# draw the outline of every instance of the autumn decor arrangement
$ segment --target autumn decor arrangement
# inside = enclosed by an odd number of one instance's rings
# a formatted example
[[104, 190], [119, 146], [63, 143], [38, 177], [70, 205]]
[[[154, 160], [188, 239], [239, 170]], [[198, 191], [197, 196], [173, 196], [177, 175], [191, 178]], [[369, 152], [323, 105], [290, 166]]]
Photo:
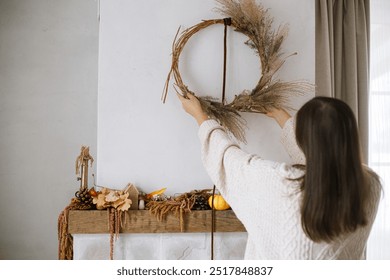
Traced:
[[91, 166], [94, 160], [92, 156], [89, 153], [89, 147], [85, 146], [81, 147], [80, 155], [76, 159], [76, 172], [77, 180], [80, 181], [80, 187], [78, 191], [76, 191], [74, 199], [73, 197], [70, 203], [60, 214], [58, 218], [58, 237], [59, 243], [58, 254], [59, 254], [58, 258], [62, 260], [68, 260], [73, 259], [73, 240], [72, 236], [68, 232], [68, 216], [70, 210], [86, 210], [93, 209], [92, 196], [94, 193], [94, 189], [88, 190], [88, 171], [89, 161]]
[[89, 162], [91, 167], [94, 160], [92, 156], [89, 153], [89, 147], [82, 145], [80, 154], [76, 159], [76, 170], [77, 180], [80, 181], [80, 189], [75, 193], [75, 197], [71, 199], [70, 203], [60, 214], [58, 219], [59, 259], [64, 260], [68, 260], [73, 259], [73, 238], [68, 232], [68, 216], [70, 210], [106, 210], [109, 214], [110, 250], [110, 259], [113, 259], [114, 236], [118, 237], [121, 227], [124, 212], [130, 209], [133, 201], [138, 202], [138, 192], [136, 188], [133, 184], [129, 183], [124, 190], [117, 190], [103, 187], [97, 192], [94, 187], [88, 189], [88, 170]]
[[[130, 183], [122, 190], [118, 190], [106, 187], [88, 187], [88, 168], [91, 167], [94, 160], [90, 154], [88, 146], [82, 146], [80, 153], [76, 159], [76, 170], [77, 180], [80, 181], [80, 187], [76, 192], [70, 203], [60, 214], [58, 220], [58, 234], [59, 246], [58, 251], [60, 260], [69, 260], [73, 259], [73, 240], [72, 236], [68, 231], [68, 225], [69, 211], [74, 210], [100, 210], [108, 212], [108, 225], [110, 237], [110, 259], [114, 259], [114, 244], [120, 233], [122, 228], [126, 225], [126, 212], [133, 210], [146, 210], [159, 221], [163, 222], [167, 215], [173, 215], [177, 217], [181, 232], [184, 232], [184, 224], [185, 214], [192, 211], [203, 210], [212, 210], [213, 202], [214, 204], [214, 210], [224, 210], [229, 209], [228, 205], [219, 194], [215, 194], [215, 189], [211, 189], [195, 190], [174, 196], [166, 195], [167, 188], [161, 188], [149, 193], [140, 192], [134, 184]], [[214, 196], [214, 202], [210, 199]]]
[[[282, 50], [282, 44], [288, 33], [287, 25], [281, 25], [276, 30], [272, 29], [273, 19], [270, 15], [268, 10], [254, 0], [216, 0], [219, 6], [216, 10], [226, 18], [205, 20], [181, 32], [179, 37], [180, 27], [177, 32], [172, 45], [172, 63], [165, 84], [161, 101], [166, 102], [169, 84], [172, 75], [175, 81], [174, 88], [179, 94], [185, 96], [189, 93], [195, 94], [199, 99], [204, 110], [210, 117], [215, 119], [239, 140], [245, 142], [245, 129], [246, 123], [239, 112], [266, 113], [272, 108], [290, 108], [289, 97], [305, 94], [313, 90], [313, 86], [303, 81], [283, 81], [275, 79], [275, 75], [282, 66], [288, 57], [297, 54], [283, 55]], [[236, 31], [248, 37], [246, 43], [259, 57], [261, 68], [261, 75], [257, 83], [252, 90], [245, 89], [234, 97], [233, 101], [227, 103], [224, 96], [224, 88], [221, 102], [209, 96], [201, 96], [193, 92], [183, 81], [179, 68], [180, 55], [189, 39], [198, 32], [214, 24], [224, 24], [226, 33], [226, 26], [231, 26]], [[224, 48], [224, 73], [226, 70], [226, 42]]]

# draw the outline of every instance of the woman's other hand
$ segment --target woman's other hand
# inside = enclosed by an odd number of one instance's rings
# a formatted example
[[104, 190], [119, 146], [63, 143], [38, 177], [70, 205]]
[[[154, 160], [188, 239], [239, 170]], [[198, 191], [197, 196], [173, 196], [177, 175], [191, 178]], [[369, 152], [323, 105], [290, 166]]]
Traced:
[[283, 128], [286, 122], [290, 117], [291, 119], [291, 115], [285, 110], [284, 109], [272, 108], [266, 114], [267, 116], [275, 119], [280, 126], [282, 128]]
[[204, 112], [199, 101], [197, 97], [190, 93], [187, 94], [187, 98], [177, 93], [177, 95], [182, 104], [184, 110], [189, 114], [194, 117], [194, 118], [197, 122], [200, 126], [205, 120], [209, 119], [208, 115]]

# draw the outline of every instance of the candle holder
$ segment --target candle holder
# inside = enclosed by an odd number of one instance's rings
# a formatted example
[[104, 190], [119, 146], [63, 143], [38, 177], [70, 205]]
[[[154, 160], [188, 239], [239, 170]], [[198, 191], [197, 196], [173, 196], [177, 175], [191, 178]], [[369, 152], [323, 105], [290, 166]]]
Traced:
[[87, 146], [82, 146], [81, 149], [80, 155], [77, 157], [76, 162], [76, 170], [77, 180], [80, 181], [80, 187], [78, 191], [76, 191], [75, 196], [81, 204], [92, 204], [93, 199], [90, 193], [89, 194], [88, 183], [88, 169], [89, 161], [91, 167], [94, 160], [92, 156], [89, 153], [89, 147]]

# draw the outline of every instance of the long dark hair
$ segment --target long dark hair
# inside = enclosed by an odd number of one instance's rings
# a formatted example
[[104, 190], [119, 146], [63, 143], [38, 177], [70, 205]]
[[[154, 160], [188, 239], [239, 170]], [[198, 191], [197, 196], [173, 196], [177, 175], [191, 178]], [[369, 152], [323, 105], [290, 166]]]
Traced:
[[322, 97], [315, 97], [304, 105], [297, 113], [296, 122], [296, 139], [306, 158], [305, 174], [302, 180], [301, 189], [302, 193], [301, 218], [303, 230], [310, 239], [316, 242], [324, 241], [330, 242], [342, 234], [355, 231], [360, 226], [367, 225], [366, 203], [369, 193], [366, 173], [362, 165], [361, 153], [357, 126], [354, 114], [350, 107], [342, 101], [334, 98]]

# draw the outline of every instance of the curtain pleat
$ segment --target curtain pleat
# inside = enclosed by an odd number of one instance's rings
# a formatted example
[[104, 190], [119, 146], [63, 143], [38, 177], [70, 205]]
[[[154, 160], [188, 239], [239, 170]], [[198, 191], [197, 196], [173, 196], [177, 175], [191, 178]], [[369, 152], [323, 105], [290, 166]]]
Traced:
[[366, 163], [368, 159], [368, 139], [369, 77], [369, 34], [370, 30], [369, 21], [369, 0], [316, 0], [316, 87], [317, 85], [316, 95], [334, 97], [343, 100], [351, 107], [355, 114], [358, 123], [361, 140], [363, 157]]

